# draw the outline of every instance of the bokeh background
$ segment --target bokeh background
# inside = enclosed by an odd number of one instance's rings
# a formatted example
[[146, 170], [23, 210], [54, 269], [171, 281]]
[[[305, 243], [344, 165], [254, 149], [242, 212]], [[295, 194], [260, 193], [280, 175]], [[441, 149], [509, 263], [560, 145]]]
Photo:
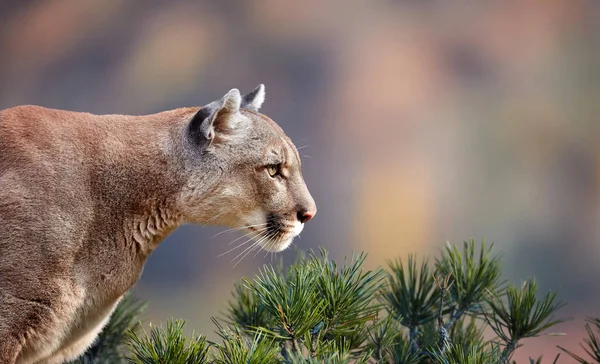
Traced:
[[[370, 267], [385, 264], [385, 260], [413, 252], [436, 255], [446, 241], [459, 243], [470, 238], [492, 240], [504, 257], [506, 277], [516, 282], [534, 275], [545, 289], [557, 289], [569, 304], [560, 315], [575, 318], [555, 329], [569, 335], [525, 340], [526, 346], [517, 351], [516, 359], [556, 352], [556, 343], [573, 349], [583, 334], [583, 318], [600, 312], [600, 2], [588, 0], [456, 1], [417, 0], [407, 1], [277, 1], [156, 1], [4, 0], [0, 2], [0, 109], [26, 103], [96, 113], [146, 114], [179, 107], [204, 105], [235, 87], [245, 92], [264, 82], [268, 94], [262, 111], [277, 121], [301, 149], [306, 180], [320, 211], [294, 244], [302, 249], [325, 246], [337, 260], [355, 251], [368, 250]], [[187, 319], [189, 328], [211, 335], [210, 317], [220, 314], [236, 280], [253, 274], [273, 257], [250, 256], [235, 268], [230, 261], [236, 254], [219, 257], [239, 235], [231, 232], [212, 237], [223, 229], [186, 226], [176, 231], [152, 255], [134, 292], [151, 302], [146, 318], [157, 323], [173, 317]], [[292, 249], [280, 255], [289, 262], [294, 254]]]

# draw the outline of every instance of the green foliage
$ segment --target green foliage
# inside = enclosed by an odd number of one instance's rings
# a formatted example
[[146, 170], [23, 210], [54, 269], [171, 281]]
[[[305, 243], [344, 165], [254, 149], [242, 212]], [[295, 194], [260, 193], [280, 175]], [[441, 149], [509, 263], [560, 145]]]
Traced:
[[[278, 342], [283, 347], [282, 355], [289, 360], [305, 353], [312, 358], [328, 359], [332, 350], [339, 352], [337, 361], [344, 360], [344, 353], [356, 358], [351, 352], [365, 343], [367, 322], [376, 319], [380, 309], [376, 296], [383, 288], [384, 272], [380, 269], [373, 271], [363, 271], [362, 268], [366, 255], [361, 254], [346, 260], [341, 267], [329, 259], [325, 251], [321, 251], [319, 255], [311, 252], [308, 257], [301, 258], [285, 272], [279, 271], [271, 266], [265, 266], [253, 280], [245, 279], [243, 288], [235, 288], [241, 298], [233, 302], [247, 302], [243, 305], [232, 303], [228, 312], [228, 322], [238, 325], [249, 333], [262, 333]], [[265, 323], [262, 327], [250, 324], [261, 321]]]
[[450, 329], [456, 321], [466, 313], [480, 313], [480, 303], [484, 301], [488, 290], [501, 291], [501, 270], [500, 257], [492, 255], [492, 246], [486, 247], [485, 240], [481, 244], [480, 252], [476, 260], [476, 251], [474, 239], [464, 243], [462, 256], [457, 246], [447, 243], [441, 257], [435, 261], [438, 272], [445, 276], [451, 277], [452, 283], [449, 289], [451, 300], [449, 306], [451, 314], [445, 329]]
[[501, 363], [501, 354], [499, 348], [496, 346], [489, 346], [478, 343], [474, 344], [468, 343], [457, 342], [457, 344], [451, 344], [448, 349], [444, 354], [434, 353], [432, 356], [435, 362], [441, 364], [478, 364]]
[[[486, 349], [491, 347], [489, 342], [484, 337], [484, 332], [485, 326], [478, 320], [474, 318], [469, 318], [467, 323], [467, 318], [463, 317], [455, 324], [449, 334], [453, 342], [459, 344], [453, 346], [453, 352], [451, 355], [455, 356], [460, 355], [467, 357], [473, 353], [483, 348]], [[462, 350], [462, 354], [457, 353], [458, 350]]]
[[316, 265], [318, 295], [323, 302], [323, 320], [325, 324], [321, 335], [348, 336], [353, 334], [367, 322], [376, 318], [380, 307], [373, 302], [383, 287], [384, 272], [380, 270], [363, 272], [361, 268], [367, 255], [361, 254], [353, 258], [349, 265], [344, 264], [339, 270], [335, 262], [327, 259], [327, 253], [323, 251], [321, 260], [312, 253], [311, 257]]
[[228, 323], [233, 325], [235, 323], [246, 329], [258, 327], [272, 327], [274, 323], [261, 300], [254, 292], [254, 291], [246, 287], [242, 282], [239, 282], [234, 285], [234, 299], [229, 302], [229, 306], [226, 315], [229, 319]]
[[307, 333], [308, 333], [320, 323], [324, 307], [324, 302], [318, 299], [318, 292], [316, 288], [316, 275], [310, 264], [292, 266], [286, 275], [278, 274], [272, 266], [264, 266], [253, 281], [245, 280], [245, 286], [252, 291], [263, 304], [266, 311], [273, 319], [278, 318], [275, 330], [262, 327], [250, 327], [279, 339], [290, 340], [295, 343]]
[[436, 287], [427, 260], [424, 260], [418, 268], [414, 255], [409, 255], [406, 267], [400, 259], [389, 262], [390, 273], [388, 273], [388, 289], [382, 294], [383, 300], [389, 312], [399, 318], [402, 317], [401, 323], [412, 331], [418, 327], [436, 319], [440, 292]]
[[150, 333], [141, 337], [134, 333], [130, 333], [131, 340], [130, 345], [131, 353], [128, 359], [128, 363], [135, 364], [167, 363], [172, 364], [203, 363], [207, 361], [209, 346], [205, 337], [192, 335], [190, 338], [185, 337], [183, 333], [184, 321], [168, 321], [166, 329], [158, 327], [152, 327]]
[[600, 318], [591, 318], [586, 320], [587, 321], [585, 327], [588, 336], [584, 339], [584, 343], [580, 344], [586, 353], [594, 361], [589, 361], [579, 356], [564, 348], [559, 346], [559, 348], [579, 363], [586, 364], [596, 363], [600, 363]]
[[389, 357], [393, 355], [394, 345], [401, 340], [401, 326], [398, 320], [394, 319], [391, 315], [386, 318], [378, 321], [370, 327], [368, 331], [370, 342], [368, 345], [372, 351], [373, 355], [376, 360], [381, 360], [385, 357]]
[[[348, 258], [340, 265], [329, 259], [326, 251], [302, 255], [289, 267], [265, 265], [254, 278], [243, 280], [234, 286], [233, 297], [225, 310], [223, 319], [214, 319], [220, 342], [208, 342], [204, 336], [184, 336], [182, 321], [169, 321], [166, 328], [152, 327], [149, 333], [137, 334], [134, 322], [142, 307], [127, 297], [121, 304], [98, 342], [78, 363], [121, 363], [126, 356], [127, 362], [139, 364], [164, 363], [216, 363], [221, 364], [256, 363], [394, 363], [403, 364], [508, 363], [524, 338], [537, 336], [563, 320], [553, 318], [563, 304], [552, 291], [538, 297], [538, 286], [534, 280], [528, 280], [521, 286], [507, 285], [501, 280], [501, 258], [492, 254], [492, 247], [483, 242], [478, 247], [472, 239], [460, 248], [447, 244], [432, 269], [426, 258], [420, 262], [411, 254], [405, 262], [399, 259], [390, 261], [388, 269], [364, 270], [365, 253]], [[600, 364], [600, 319], [588, 321], [584, 350]], [[484, 330], [488, 326], [497, 336], [492, 340], [484, 338]], [[564, 349], [560, 348], [580, 363], [589, 362]], [[123, 351], [123, 342], [129, 339], [128, 352]], [[109, 358], [109, 346], [115, 355]], [[541, 363], [541, 358], [529, 362]]]
[[[264, 338], [264, 334], [258, 332], [252, 337], [243, 334], [241, 330], [236, 326], [232, 329], [221, 325], [217, 320], [213, 320], [218, 329], [218, 334], [223, 340], [222, 344], [215, 343], [216, 353], [214, 357], [213, 363], [220, 364], [236, 364], [240, 363], [255, 364], [268, 364], [273, 363], [275, 364], [279, 362], [278, 358], [279, 348], [273, 340], [268, 338]], [[195, 361], [193, 363], [200, 363]]]
[[492, 311], [485, 314], [486, 321], [505, 346], [502, 357], [503, 362], [508, 361], [518, 346], [521, 339], [538, 336], [543, 331], [563, 321], [563, 320], [554, 319], [553, 314], [565, 304], [561, 302], [556, 302], [557, 294], [549, 291], [540, 301], [537, 297], [538, 288], [536, 280], [529, 280], [523, 283], [521, 287], [511, 286], [507, 289], [504, 297], [489, 292], [486, 302]]

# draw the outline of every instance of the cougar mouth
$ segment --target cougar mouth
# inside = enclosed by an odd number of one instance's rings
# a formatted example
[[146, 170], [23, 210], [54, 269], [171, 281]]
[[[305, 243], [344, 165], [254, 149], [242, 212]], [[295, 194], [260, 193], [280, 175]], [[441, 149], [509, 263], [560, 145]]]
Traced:
[[264, 250], [272, 252], [277, 252], [285, 250], [291, 244], [293, 239], [302, 231], [303, 226], [300, 222], [296, 221], [291, 222], [281, 217], [279, 217], [274, 214], [270, 214], [267, 216], [266, 237], [260, 244]]
[[290, 222], [273, 214], [268, 214], [266, 220], [264, 227], [248, 226], [247, 229], [252, 232], [252, 239], [264, 250], [270, 252], [279, 252], [285, 250], [291, 244], [293, 239], [303, 230], [303, 224], [297, 221]]

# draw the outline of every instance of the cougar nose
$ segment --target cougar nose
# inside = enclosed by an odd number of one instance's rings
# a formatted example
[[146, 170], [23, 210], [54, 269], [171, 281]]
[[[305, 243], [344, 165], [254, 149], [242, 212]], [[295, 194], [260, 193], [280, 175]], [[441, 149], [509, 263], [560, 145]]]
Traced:
[[316, 212], [317, 211], [309, 211], [304, 209], [299, 211], [298, 210], [297, 216], [298, 220], [303, 224], [307, 222], [311, 219], [312, 219]]

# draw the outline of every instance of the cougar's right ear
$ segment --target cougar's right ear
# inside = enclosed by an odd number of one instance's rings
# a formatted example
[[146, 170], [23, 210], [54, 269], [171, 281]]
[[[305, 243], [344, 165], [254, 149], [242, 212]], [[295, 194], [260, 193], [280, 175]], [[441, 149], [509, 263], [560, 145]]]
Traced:
[[253, 90], [247, 94], [242, 97], [241, 107], [257, 112], [258, 112], [263, 103], [265, 99], [265, 89], [264, 84], [260, 84]]
[[209, 143], [215, 138], [215, 134], [227, 130], [232, 130], [235, 126], [235, 116], [239, 114], [239, 110], [241, 103], [241, 96], [238, 89], [232, 89], [220, 99], [212, 102], [201, 108], [194, 116], [190, 122], [188, 131], [191, 139], [197, 143], [204, 141], [209, 141]]

